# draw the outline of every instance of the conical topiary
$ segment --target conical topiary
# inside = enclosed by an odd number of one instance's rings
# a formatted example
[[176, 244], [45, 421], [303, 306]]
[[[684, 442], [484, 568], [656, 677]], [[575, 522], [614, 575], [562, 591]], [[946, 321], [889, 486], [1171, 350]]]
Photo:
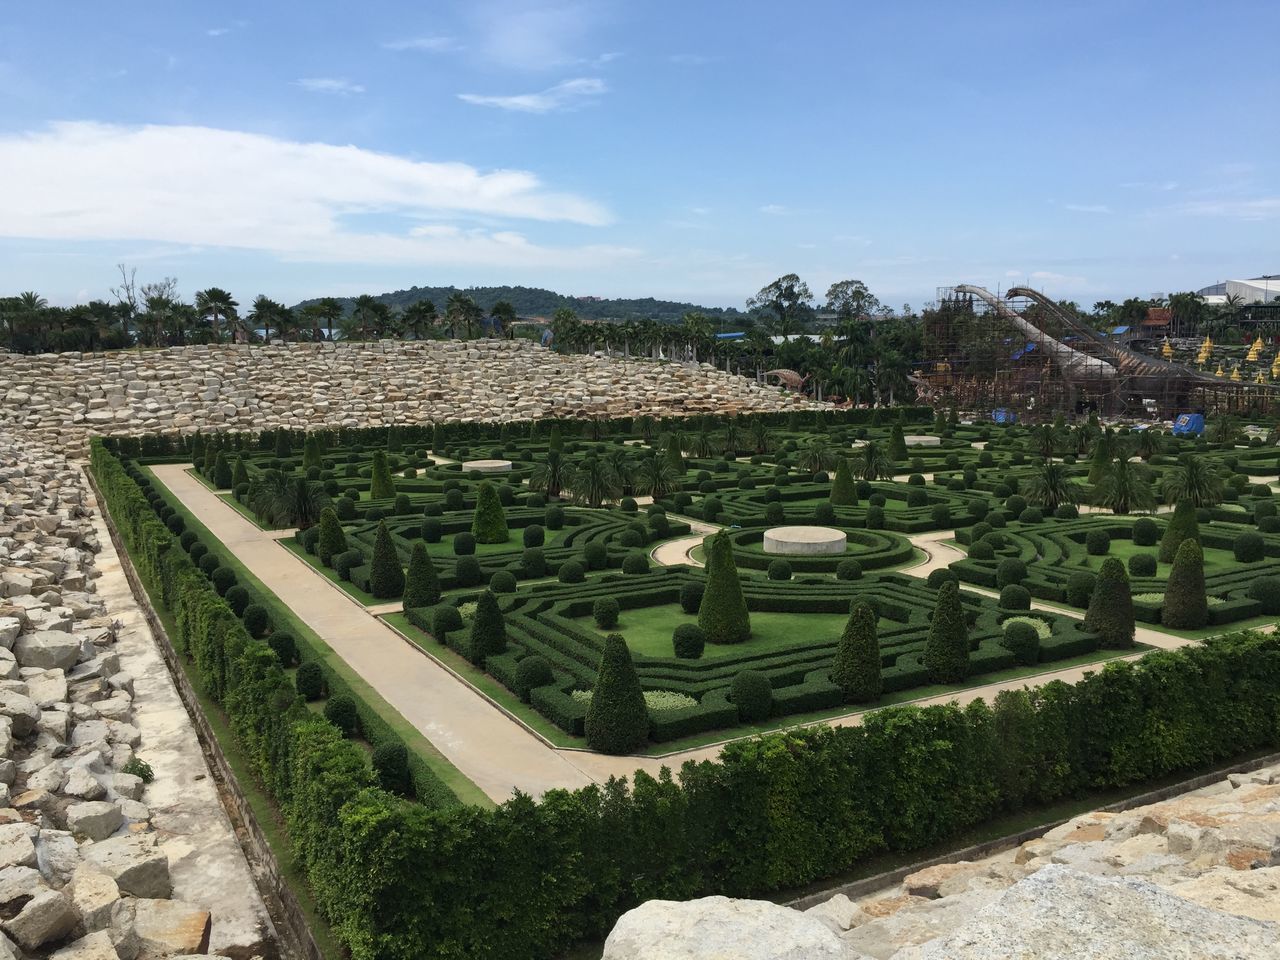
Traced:
[[374, 499], [387, 499], [394, 498], [396, 492], [394, 480], [391, 473], [385, 451], [378, 450], [373, 453], [372, 463], [370, 497]]
[[944, 582], [939, 590], [922, 661], [934, 683], [954, 683], [962, 681], [967, 677], [969, 669], [968, 628], [956, 581], [950, 580]]
[[854, 603], [847, 623], [836, 648], [831, 675], [831, 681], [842, 689], [845, 701], [858, 703], [875, 701], [880, 696], [882, 689], [880, 654], [877, 633], [877, 617], [872, 607], [864, 601]]
[[478, 666], [483, 666], [488, 656], [502, 653], [506, 648], [505, 631], [505, 620], [493, 591], [486, 590], [479, 596], [471, 628], [468, 647], [468, 659]]
[[380, 521], [375, 539], [370, 572], [370, 591], [377, 599], [392, 599], [402, 596], [405, 584], [404, 572], [385, 521]]
[[847, 458], [840, 457], [837, 464], [830, 494], [830, 503], [834, 506], [849, 506], [858, 504], [857, 490]]
[[708, 643], [723, 644], [743, 642], [749, 638], [751, 632], [749, 615], [732, 552], [732, 544], [726, 531], [720, 531], [707, 541], [706, 586], [699, 609], [698, 622]]
[[506, 543], [509, 535], [505, 512], [495, 486], [490, 481], [484, 481], [479, 484], [473, 522], [471, 531], [477, 543], [486, 544], [499, 544]]
[[623, 754], [640, 747], [648, 737], [649, 717], [642, 690], [626, 643], [620, 635], [614, 634], [606, 638], [590, 705], [585, 718], [585, 732], [588, 744], [592, 749], [611, 754]]
[[418, 540], [413, 547], [407, 572], [403, 598], [403, 609], [409, 609], [433, 606], [439, 603], [441, 598], [441, 589], [438, 576], [424, 543]]
[[218, 489], [231, 489], [233, 481], [233, 474], [230, 462], [225, 451], [219, 450], [216, 455], [213, 472], [211, 477], [214, 487]]
[[346, 551], [348, 547], [339, 517], [333, 507], [326, 507], [321, 512], [319, 522], [319, 533], [316, 543], [316, 552], [321, 562], [327, 566], [332, 564], [333, 557]]
[[673, 435], [667, 435], [664, 447], [664, 454], [671, 466], [677, 477], [683, 477], [686, 471], [686, 468], [680, 447], [678, 442]]
[[1128, 576], [1121, 561], [1115, 557], [1108, 557], [1103, 562], [1091, 595], [1084, 622], [1085, 628], [1099, 634], [1101, 646], [1105, 648], [1125, 648], [1133, 646], [1135, 633], [1135, 618]]
[[286, 459], [292, 455], [292, 447], [288, 431], [283, 428], [278, 428], [275, 435], [275, 456], [279, 459]]
[[1182, 542], [1188, 538], [1198, 540], [1199, 536], [1198, 521], [1196, 509], [1189, 500], [1182, 500], [1177, 503], [1160, 543], [1158, 558], [1161, 563], [1172, 563]]
[[246, 466], [242, 456], [237, 456], [233, 467], [232, 484], [233, 489], [239, 488], [242, 484], [248, 484], [250, 481]]
[[1177, 629], [1196, 629], [1204, 626], [1208, 621], [1208, 605], [1205, 585], [1202, 548], [1197, 540], [1189, 538], [1181, 541], [1167, 582], [1160, 622], [1165, 626]]
[[305, 470], [314, 467], [321, 467], [323, 463], [322, 452], [318, 435], [312, 431], [305, 435], [302, 464]]
[[897, 462], [902, 462], [907, 460], [908, 456], [908, 451], [901, 422], [892, 424], [890, 435], [889, 450], [889, 454], [892, 459]]

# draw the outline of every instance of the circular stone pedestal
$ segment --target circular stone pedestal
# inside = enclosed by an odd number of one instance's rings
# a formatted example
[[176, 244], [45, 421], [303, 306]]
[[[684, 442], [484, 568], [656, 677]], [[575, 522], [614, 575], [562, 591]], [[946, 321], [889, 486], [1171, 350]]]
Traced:
[[512, 469], [512, 462], [504, 459], [484, 459], [480, 460], [465, 461], [461, 464], [462, 470], [467, 473], [472, 471], [484, 474], [510, 473]]
[[905, 444], [909, 446], [940, 446], [941, 438], [929, 435], [908, 435], [904, 437]]
[[763, 552], [767, 554], [806, 555], [833, 555], [845, 553], [847, 541], [845, 532], [829, 528], [814, 526], [786, 526], [769, 529], [765, 532], [763, 538]]

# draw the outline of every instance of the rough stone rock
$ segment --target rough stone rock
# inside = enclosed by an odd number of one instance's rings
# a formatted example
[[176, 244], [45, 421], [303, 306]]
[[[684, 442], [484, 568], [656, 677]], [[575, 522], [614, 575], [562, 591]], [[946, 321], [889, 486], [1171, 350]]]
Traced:
[[75, 665], [81, 651], [80, 641], [71, 634], [59, 631], [42, 630], [21, 636], [15, 642], [13, 649], [18, 664], [22, 667], [67, 670]]
[[38, 893], [25, 904], [17, 916], [3, 923], [4, 930], [25, 950], [33, 950], [48, 942], [62, 938], [70, 932], [76, 921], [76, 914], [70, 899], [60, 891], [49, 890]]
[[61, 887], [68, 882], [82, 862], [80, 849], [74, 837], [67, 831], [48, 829], [42, 829], [35, 843], [38, 866], [42, 874], [55, 886]]
[[27, 696], [12, 690], [0, 689], [0, 716], [8, 717], [11, 722], [13, 736], [21, 738], [33, 732], [40, 719], [40, 710], [37, 704]]
[[103, 800], [71, 804], [67, 809], [67, 824], [72, 833], [94, 841], [106, 839], [123, 824], [124, 818], [118, 805]]
[[85, 766], [77, 765], [71, 768], [67, 775], [66, 781], [61, 791], [69, 796], [90, 800], [95, 800], [106, 796], [106, 789], [98, 779]]
[[961, 861], [954, 863], [940, 864], [917, 871], [905, 877], [902, 882], [903, 890], [910, 895], [933, 899], [940, 895], [939, 888], [945, 881], [961, 876], [971, 876], [977, 873], [980, 868], [969, 861]]
[[104, 930], [110, 925], [113, 906], [120, 898], [119, 888], [113, 879], [90, 865], [82, 863], [75, 871], [64, 891], [70, 896], [85, 929], [89, 931]]
[[1280, 923], [1280, 867], [1269, 867], [1246, 871], [1218, 867], [1194, 879], [1165, 886], [1169, 892], [1214, 910], [1255, 919]]
[[95, 931], [58, 950], [51, 955], [51, 960], [119, 960], [118, 954], [109, 934], [105, 931]]
[[157, 848], [154, 836], [147, 834], [112, 837], [84, 848], [84, 858], [114, 880], [122, 891], [137, 897], [158, 898], [168, 897], [172, 891], [167, 856]]
[[112, 780], [112, 788], [120, 797], [131, 800], [139, 800], [142, 795], [145, 785], [141, 778], [133, 774], [121, 773], [114, 773]]
[[0, 869], [0, 907], [4, 907], [21, 898], [32, 896], [49, 888], [38, 871], [30, 867], [22, 866], [11, 866]]
[[1280, 925], [1224, 914], [1195, 905], [1145, 881], [1134, 878], [1101, 877], [1078, 872], [1061, 865], [1050, 865], [1009, 888], [1006, 892], [949, 935], [899, 952], [892, 960], [992, 960], [996, 958], [1034, 958], [1038, 960], [1080, 960], [1084, 958], [1124, 958], [1128, 960], [1273, 960], [1280, 948]]
[[35, 867], [37, 863], [35, 845], [31, 836], [36, 829], [24, 823], [0, 825], [0, 867], [9, 867], [16, 866]]
[[949, 934], [971, 919], [975, 912], [1000, 897], [1002, 892], [994, 890], [975, 890], [942, 899], [921, 900], [885, 917], [871, 920], [849, 931], [844, 937], [846, 943], [864, 955], [881, 960], [887, 960], [903, 948]]
[[709, 897], [687, 902], [652, 900], [622, 915], [606, 941], [602, 960], [807, 960], [848, 960], [848, 951], [826, 924], [811, 916], [768, 902]]
[[808, 909], [805, 913], [822, 921], [836, 933], [841, 933], [865, 923], [869, 918], [867, 914], [844, 894], [838, 894], [828, 900]]
[[143, 952], [167, 955], [175, 953], [202, 953], [207, 948], [211, 917], [208, 911], [181, 901], [162, 899], [138, 899], [135, 904], [133, 926]]

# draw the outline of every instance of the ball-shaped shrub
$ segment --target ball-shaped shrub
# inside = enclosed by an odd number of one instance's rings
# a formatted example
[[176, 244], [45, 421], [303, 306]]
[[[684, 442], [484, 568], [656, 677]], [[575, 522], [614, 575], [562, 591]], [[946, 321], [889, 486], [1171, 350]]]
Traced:
[[874, 493], [867, 499], [870, 506], [883, 508], [887, 502], [887, 498], [885, 494], [881, 493]]
[[604, 569], [607, 565], [608, 560], [607, 549], [604, 543], [599, 541], [590, 541], [583, 547], [583, 560], [588, 569], [597, 570]]
[[1019, 584], [1007, 584], [1001, 591], [998, 600], [1000, 608], [1011, 610], [1030, 610], [1031, 596], [1029, 590]]
[[538, 524], [531, 524], [523, 529], [522, 534], [523, 547], [540, 547], [544, 545], [545, 539], [545, 528]]
[[1006, 483], [999, 483], [993, 489], [993, 495], [999, 500], [1003, 501], [1012, 495], [1012, 490]]
[[1079, 512], [1078, 508], [1075, 504], [1063, 503], [1058, 505], [1054, 512], [1054, 516], [1060, 519], [1075, 519], [1079, 517]]
[[195, 532], [189, 530], [182, 533], [179, 538], [179, 543], [183, 550], [189, 552], [193, 544], [197, 543], [199, 539]]
[[921, 473], [912, 473], [908, 479], [908, 485], [923, 487], [927, 484], [925, 478]]
[[945, 582], [958, 582], [958, 575], [953, 571], [946, 568], [939, 568], [931, 571], [927, 577], [926, 582], [929, 587], [933, 589], [939, 589]]
[[1258, 523], [1259, 531], [1266, 534], [1280, 533], [1280, 516], [1263, 517]]
[[1261, 523], [1262, 520], [1270, 517], [1274, 517], [1280, 514], [1276, 504], [1271, 500], [1259, 500], [1254, 506], [1254, 516], [1255, 522]]
[[221, 595], [225, 596], [226, 592], [232, 587], [236, 585], [237, 580], [233, 571], [226, 567], [219, 567], [213, 571], [210, 579], [212, 584], [217, 592]]
[[997, 579], [997, 586], [1003, 587], [1012, 584], [1020, 584], [1026, 577], [1027, 572], [1025, 564], [1021, 559], [1014, 557], [1006, 557], [999, 562], [996, 573]]
[[420, 535], [424, 542], [429, 543], [437, 543], [441, 541], [443, 534], [443, 529], [441, 521], [437, 518], [433, 517], [426, 517], [422, 522], [420, 529]]
[[949, 527], [952, 521], [950, 506], [947, 504], [935, 504], [931, 510], [931, 519], [934, 526], [942, 528]]
[[1156, 544], [1160, 535], [1160, 529], [1155, 520], [1149, 517], [1142, 517], [1135, 521], [1132, 527], [1132, 541], [1137, 546], [1152, 546]]
[[243, 616], [245, 609], [249, 606], [250, 599], [248, 591], [242, 586], [237, 584], [229, 589], [224, 598], [234, 613], [238, 616]]
[[831, 503], [823, 501], [819, 503], [815, 508], [815, 522], [822, 524], [830, 524], [835, 522], [836, 518], [835, 508]]
[[463, 531], [454, 535], [452, 542], [452, 549], [454, 554], [459, 557], [468, 556], [474, 556], [476, 548], [476, 540], [473, 534], [467, 531]]
[[929, 497], [926, 490], [918, 488], [911, 488], [908, 492], [906, 503], [909, 507], [918, 508], [927, 506], [929, 502]]
[[946, 485], [948, 490], [954, 492], [964, 492], [967, 488], [967, 483], [962, 477], [953, 477], [948, 480]]
[[344, 496], [337, 498], [334, 502], [334, 508], [339, 520], [346, 521], [354, 521], [357, 516], [357, 510], [355, 500], [348, 496]]
[[352, 549], [333, 556], [332, 567], [342, 580], [350, 580], [350, 570], [365, 563], [365, 557], [358, 549]]
[[848, 558], [840, 561], [837, 565], [835, 573], [838, 580], [847, 581], [851, 581], [861, 579], [863, 572], [862, 564], [856, 559]]
[[1272, 576], [1266, 576], [1253, 579], [1248, 588], [1248, 596], [1252, 599], [1259, 602], [1264, 614], [1272, 615], [1280, 613], [1280, 577]]
[[1261, 535], [1257, 532], [1250, 530], [1237, 535], [1233, 544], [1233, 553], [1237, 562], [1246, 563], [1251, 563], [1263, 560], [1265, 553], [1265, 543]]
[[[205, 554], [200, 556], [197, 565], [201, 572], [212, 580], [213, 574], [220, 566], [219, 558], [215, 555], [211, 554]], [[203, 544], [198, 545], [203, 547]]]
[[490, 579], [489, 586], [490, 590], [495, 593], [514, 593], [517, 588], [517, 581], [515, 575], [509, 571], [505, 570], [499, 570], [493, 574]]
[[766, 505], [764, 516], [767, 523], [776, 525], [785, 522], [785, 514], [784, 509], [781, 503], [771, 502]]
[[410, 498], [407, 494], [398, 494], [395, 499], [394, 504], [394, 514], [401, 516], [411, 515], [414, 512]]
[[622, 565], [622, 571], [626, 574], [635, 575], [639, 575], [648, 573], [650, 569], [648, 555], [642, 550], [632, 550], [624, 559]]
[[371, 760], [379, 786], [385, 791], [407, 797], [412, 791], [412, 779], [410, 773], [407, 748], [403, 743], [397, 742], [381, 743], [374, 749]]
[[1262, 499], [1268, 499], [1273, 496], [1273, 492], [1269, 486], [1265, 484], [1256, 484], [1250, 487], [1250, 492], [1254, 497]]
[[632, 549], [642, 546], [645, 541], [642, 535], [631, 529], [624, 529], [618, 536], [617, 541], [619, 545], [625, 548]]
[[201, 562], [208, 554], [208, 549], [204, 543], [200, 542], [196, 542], [191, 547], [189, 553], [191, 561], [199, 567]]
[[1019, 665], [1035, 665], [1039, 659], [1040, 638], [1039, 633], [1031, 624], [1016, 620], [1006, 624], [1000, 641], [1001, 645], [1012, 653]]
[[993, 530], [985, 535], [981, 541], [990, 545], [993, 549], [998, 551], [1006, 546], [1007, 540], [1005, 534], [999, 531]]
[[459, 489], [453, 489], [446, 492], [444, 498], [444, 504], [446, 509], [452, 511], [458, 511], [465, 508], [465, 498], [463, 492]]
[[743, 670], [736, 675], [731, 684], [730, 698], [737, 708], [740, 721], [749, 723], [762, 721], [768, 718], [772, 705], [772, 688], [768, 676], [761, 672], [753, 670]]
[[431, 615], [431, 633], [442, 643], [447, 633], [462, 629], [463, 621], [459, 609], [451, 604], [441, 604], [433, 609]]
[[557, 573], [559, 582], [570, 584], [582, 583], [585, 579], [585, 571], [583, 565], [579, 562], [575, 560], [570, 560], [561, 564]]
[[968, 549], [968, 555], [970, 559], [982, 561], [987, 561], [994, 560], [995, 556], [995, 550], [990, 542], [985, 539], [972, 544]]
[[314, 701], [323, 696], [324, 689], [323, 674], [319, 664], [313, 661], [307, 661], [298, 667], [294, 680], [297, 693], [308, 701]]
[[767, 569], [767, 573], [768, 579], [775, 581], [784, 581], [792, 579], [792, 569], [791, 565], [787, 560], [779, 558], [771, 561]]
[[688, 581], [680, 587], [679, 600], [682, 610], [687, 614], [696, 614], [699, 610], [705, 589], [704, 583], [700, 581]]
[[996, 509], [989, 512], [985, 521], [994, 529], [1001, 529], [1007, 526], [1008, 519], [1007, 515], [1001, 510]]
[[695, 623], [684, 623], [676, 627], [673, 633], [673, 650], [676, 657], [682, 659], [699, 659], [703, 654], [705, 646], [705, 635], [701, 628]]
[[525, 657], [517, 663], [514, 679], [516, 693], [525, 703], [529, 702], [533, 689], [550, 684], [554, 679], [551, 667], [547, 660], [542, 656], [534, 654]]
[[771, 486], [765, 490], [764, 499], [766, 503], [780, 502], [782, 498], [781, 492], [782, 491], [775, 486]]
[[355, 700], [347, 695], [332, 696], [325, 704], [323, 712], [325, 718], [339, 730], [344, 737], [351, 737], [357, 732], [359, 723]]
[[981, 540], [988, 534], [992, 532], [992, 525], [983, 520], [974, 524], [970, 529], [970, 542], [975, 542]]
[[1157, 570], [1157, 557], [1153, 554], [1135, 554], [1128, 558], [1127, 567], [1129, 575], [1133, 577], [1155, 577]]
[[1007, 513], [1012, 516], [1020, 516], [1023, 511], [1027, 509], [1028, 504], [1025, 498], [1020, 495], [1014, 494], [1005, 499], [1004, 508]]
[[1221, 497], [1224, 502], [1236, 502], [1239, 498], [1239, 491], [1235, 488], [1229, 485], [1224, 485], [1221, 490]]
[[241, 618], [247, 631], [255, 638], [262, 638], [270, 627], [270, 618], [266, 608], [258, 604], [250, 604], [245, 607]]
[[472, 587], [480, 585], [484, 579], [478, 558], [474, 556], [462, 556], [457, 559], [454, 569], [455, 584], [459, 587]]
[[1043, 522], [1043, 512], [1039, 507], [1029, 506], [1019, 513], [1018, 519], [1021, 524], [1033, 524]]
[[286, 668], [291, 667], [298, 661], [298, 655], [296, 642], [291, 634], [279, 630], [269, 635], [267, 639], [268, 645], [276, 655], [281, 664]]
[[1066, 588], [1066, 599], [1070, 605], [1078, 607], [1087, 607], [1093, 592], [1096, 580], [1096, 575], [1088, 571], [1075, 571], [1068, 578]]
[[541, 547], [525, 548], [521, 556], [521, 566], [524, 576], [530, 578], [539, 578], [545, 576], [547, 572], [545, 553]]
[[597, 598], [593, 604], [592, 613], [596, 626], [601, 629], [610, 630], [617, 626], [620, 613], [620, 607], [616, 598], [611, 596]]
[[874, 530], [879, 530], [884, 528], [885, 516], [883, 506], [869, 506], [866, 512], [865, 525], [867, 529]]
[[557, 505], [553, 505], [546, 508], [544, 515], [544, 525], [547, 530], [558, 530], [563, 529], [565, 514], [564, 508]]
[[1108, 554], [1110, 547], [1110, 535], [1104, 530], [1094, 529], [1087, 532], [1085, 540], [1086, 551], [1090, 556], [1102, 556]]

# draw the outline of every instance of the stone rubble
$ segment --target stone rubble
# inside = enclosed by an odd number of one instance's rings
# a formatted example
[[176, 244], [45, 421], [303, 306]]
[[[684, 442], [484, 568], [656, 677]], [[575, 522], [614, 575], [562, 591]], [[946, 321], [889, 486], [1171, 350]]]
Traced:
[[55, 957], [61, 960], [151, 960], [207, 951], [211, 916], [202, 905], [171, 900], [170, 862], [151, 823], [146, 786], [140, 777], [125, 771], [142, 740], [132, 712], [133, 681], [116, 651], [119, 629], [95, 591], [95, 554], [101, 546], [91, 516], [89, 493], [81, 470], [30, 437], [0, 434], [0, 957]]
[[258, 430], [266, 428], [362, 427], [461, 419], [506, 421], [556, 417], [604, 417], [763, 412], [815, 406], [800, 396], [701, 364], [559, 354], [524, 340], [488, 340], [466, 341], [388, 341], [344, 344], [206, 345], [92, 354], [70, 353], [30, 356], [0, 351], [0, 427], [21, 428], [77, 455], [84, 451], [90, 434], [113, 435], [176, 431]]
[[[1076, 960], [1087, 957], [1124, 957], [1128, 960], [1272, 960], [1280, 955], [1280, 769], [1279, 765], [1226, 779], [1168, 800], [1118, 813], [1088, 812], [1018, 847], [979, 861], [940, 864], [907, 875], [899, 886], [855, 901], [840, 893], [802, 913], [824, 926], [829, 937], [817, 956], [837, 956], [845, 960], [987, 960], [1004, 956], [1029, 960]], [[688, 928], [694, 916], [699, 929], [715, 930], [728, 921], [736, 922], [735, 936], [754, 945], [749, 956], [757, 960], [782, 960], [793, 955], [790, 928], [772, 917], [776, 904], [708, 898], [687, 904], [651, 902], [624, 916], [615, 928], [627, 932], [617, 949], [608, 940], [603, 960], [710, 960], [721, 957], [710, 937], [701, 944], [670, 939], [670, 931]], [[661, 943], [680, 945], [664, 952]]]

